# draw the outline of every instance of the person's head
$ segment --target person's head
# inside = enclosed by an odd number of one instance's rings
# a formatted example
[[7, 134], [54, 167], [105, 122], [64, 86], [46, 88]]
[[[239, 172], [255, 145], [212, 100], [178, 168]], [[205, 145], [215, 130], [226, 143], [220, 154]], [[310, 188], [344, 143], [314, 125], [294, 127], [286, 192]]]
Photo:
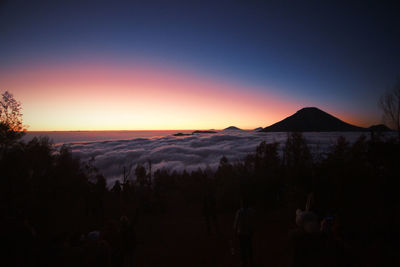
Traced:
[[100, 240], [100, 232], [98, 231], [91, 231], [93, 232], [89, 232], [87, 235], [88, 242], [89, 241], [94, 242]]

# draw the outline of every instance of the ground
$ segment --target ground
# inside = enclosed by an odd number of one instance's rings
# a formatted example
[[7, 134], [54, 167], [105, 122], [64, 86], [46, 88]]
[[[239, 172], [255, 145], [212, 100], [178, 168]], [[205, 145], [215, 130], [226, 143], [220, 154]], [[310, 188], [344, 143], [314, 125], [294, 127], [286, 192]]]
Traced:
[[[185, 205], [176, 205], [173, 210], [171, 206], [166, 213], [160, 214], [147, 215], [138, 220], [136, 228], [137, 234], [136, 266], [240, 266], [240, 260], [239, 251], [233, 233], [234, 212], [226, 212], [218, 215], [218, 222], [220, 226], [220, 234], [213, 232], [209, 234], [199, 205], [189, 204]], [[288, 230], [295, 226], [290, 222], [289, 215], [282, 211], [276, 212], [257, 211], [257, 225], [254, 240], [254, 263], [258, 266], [287, 266], [289, 253], [288, 244]], [[235, 243], [234, 256], [231, 251], [231, 241]]]

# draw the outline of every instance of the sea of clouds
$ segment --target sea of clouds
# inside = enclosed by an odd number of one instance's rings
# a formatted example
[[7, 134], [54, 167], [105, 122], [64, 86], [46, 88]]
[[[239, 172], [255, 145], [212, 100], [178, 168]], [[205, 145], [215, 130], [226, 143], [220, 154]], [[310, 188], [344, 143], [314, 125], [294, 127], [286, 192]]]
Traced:
[[[280, 154], [287, 137], [287, 133], [261, 133], [253, 131], [223, 131], [213, 134], [197, 134], [188, 136], [178, 137], [172, 135], [154, 138], [138, 138], [127, 140], [119, 140], [90, 142], [68, 143], [74, 155], [79, 156], [83, 161], [87, 161], [94, 157], [95, 165], [107, 179], [109, 184], [114, 182], [117, 179], [122, 179], [123, 167], [134, 169], [138, 163], [146, 164], [150, 159], [152, 163], [152, 170], [154, 171], [161, 168], [165, 168], [171, 171], [195, 170], [199, 168], [205, 169], [206, 168], [216, 169], [222, 156], [226, 156], [231, 163], [242, 159], [250, 153], [254, 153], [257, 146], [264, 140], [268, 143], [275, 142], [279, 142]], [[331, 132], [327, 133], [304, 133], [304, 136], [314, 156], [321, 156], [331, 148], [339, 136], [345, 136], [350, 143], [354, 142], [362, 133], [350, 133]]]

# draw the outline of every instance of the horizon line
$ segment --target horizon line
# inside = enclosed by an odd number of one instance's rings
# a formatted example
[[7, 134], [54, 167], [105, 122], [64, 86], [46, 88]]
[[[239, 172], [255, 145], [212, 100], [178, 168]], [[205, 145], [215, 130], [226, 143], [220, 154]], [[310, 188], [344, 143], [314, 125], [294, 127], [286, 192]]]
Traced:
[[[208, 128], [206, 129], [153, 129], [149, 130], [143, 129], [136, 130], [138, 129], [132, 130], [37, 130], [27, 131], [29, 130], [23, 131], [27, 133], [30, 132], [32, 133], [37, 132], [107, 132], [105, 131], [109, 132], [116, 131], [114, 132], [131, 131], [221, 131], [231, 126], [221, 129]], [[244, 129], [237, 127], [239, 130], [248, 131], [253, 130], [259, 128], [266, 128], [264, 127], [257, 127], [249, 129]]]

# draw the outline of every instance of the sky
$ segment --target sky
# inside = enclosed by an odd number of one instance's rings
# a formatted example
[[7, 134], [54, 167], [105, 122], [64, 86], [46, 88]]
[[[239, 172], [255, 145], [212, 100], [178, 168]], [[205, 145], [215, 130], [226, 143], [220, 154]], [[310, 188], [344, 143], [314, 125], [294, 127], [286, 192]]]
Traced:
[[250, 0], [246, 1], [81, 1], [14, 1], [0, 2], [0, 92], [9, 91], [22, 103], [25, 124], [33, 131], [48, 130], [154, 130], [181, 129], [220, 129], [233, 125], [245, 129], [267, 126], [285, 118], [303, 107], [315, 106], [345, 121], [361, 126], [381, 123], [381, 112], [377, 104], [380, 95], [395, 82], [396, 76], [400, 74], [400, 22], [397, 4], [384, 1], [275, 1]]

